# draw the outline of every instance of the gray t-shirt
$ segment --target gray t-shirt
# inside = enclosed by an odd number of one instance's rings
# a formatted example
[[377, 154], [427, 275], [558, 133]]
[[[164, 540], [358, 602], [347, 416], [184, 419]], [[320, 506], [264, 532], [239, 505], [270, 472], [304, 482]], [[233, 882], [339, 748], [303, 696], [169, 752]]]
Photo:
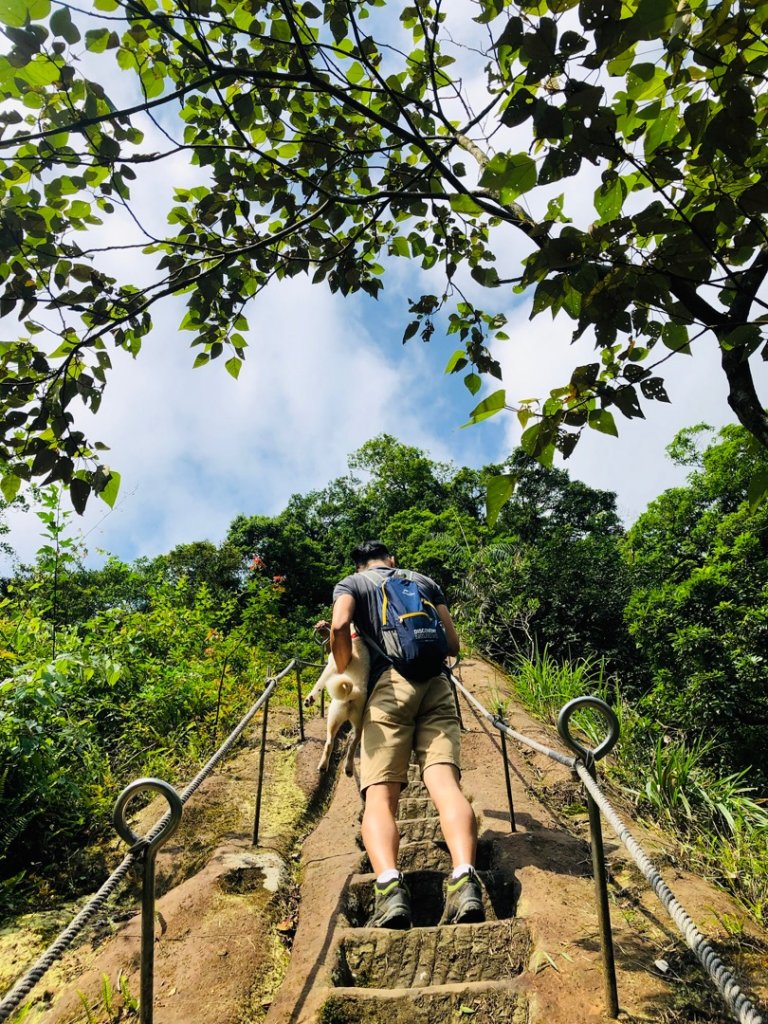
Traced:
[[[354, 624], [363, 639], [372, 637], [379, 646], [383, 646], [381, 635], [381, 622], [376, 584], [361, 573], [355, 573], [346, 577], [336, 584], [333, 593], [333, 603], [343, 594], [350, 594], [355, 600]], [[413, 571], [412, 576], [421, 595], [436, 607], [446, 604], [445, 596], [438, 584], [428, 577]], [[368, 688], [370, 692], [383, 671], [390, 666], [390, 662], [383, 653], [368, 643], [371, 660], [371, 664]], [[393, 575], [397, 570], [382, 566], [366, 571], [379, 573], [386, 577]]]

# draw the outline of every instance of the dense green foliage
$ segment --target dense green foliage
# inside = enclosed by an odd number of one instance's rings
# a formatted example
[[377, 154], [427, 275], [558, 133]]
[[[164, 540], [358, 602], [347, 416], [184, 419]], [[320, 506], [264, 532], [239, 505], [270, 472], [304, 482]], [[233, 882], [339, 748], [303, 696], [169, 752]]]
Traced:
[[[444, 587], [466, 647], [493, 657], [511, 673], [515, 697], [546, 717], [579, 692], [598, 692], [618, 708], [624, 736], [614, 767], [644, 812], [674, 823], [685, 837], [750, 889], [745, 899], [759, 917], [768, 913], [768, 893], [760, 881], [761, 859], [735, 867], [765, 835], [768, 819], [754, 797], [768, 787], [768, 693], [766, 689], [768, 590], [765, 563], [766, 510], [750, 500], [750, 482], [767, 468], [764, 452], [742, 427], [728, 427], [702, 447], [703, 427], [682, 432], [671, 447], [672, 457], [692, 468], [687, 484], [659, 496], [627, 534], [616, 515], [614, 494], [592, 489], [518, 451], [503, 464], [473, 470], [434, 463], [423, 453], [384, 434], [368, 442], [349, 458], [349, 472], [318, 491], [293, 496], [278, 516], [238, 515], [221, 545], [202, 540], [128, 566], [111, 557], [101, 569], [85, 569], [58, 491], [43, 492], [37, 510], [45, 536], [36, 561], [6, 580], [0, 614], [0, 652], [6, 677], [0, 685], [0, 843], [8, 893], [19, 892], [8, 879], [55, 861], [68, 867], [75, 886], [79, 846], [103, 832], [117, 790], [132, 777], [152, 772], [175, 780], [205, 759], [263, 685], [264, 677], [298, 655], [317, 661], [310, 626], [328, 613], [333, 584], [350, 570], [349, 551], [359, 539], [379, 535], [391, 546], [401, 563], [433, 575]], [[491, 527], [483, 513], [484, 484], [499, 475], [518, 478], [517, 490]]]
[[724, 769], [755, 767], [768, 783], [768, 510], [764, 503], [752, 508], [749, 499], [750, 482], [768, 470], [766, 454], [737, 427], [727, 427], [717, 441], [698, 454], [694, 445], [701, 429], [682, 432], [672, 450], [673, 457], [694, 467], [686, 486], [668, 491], [652, 503], [629, 532], [626, 551], [633, 572], [633, 592], [627, 608], [627, 620], [636, 641], [648, 660], [654, 683], [649, 699], [655, 717], [669, 729], [716, 740]]
[[[528, 296], [533, 316], [546, 311], [569, 318], [575, 336], [594, 335], [599, 358], [578, 368], [542, 402], [518, 401], [525, 451], [550, 462], [555, 447], [568, 454], [585, 428], [615, 434], [614, 412], [640, 418], [643, 404], [668, 400], [659, 369], [666, 359], [692, 353], [706, 334], [718, 345], [729, 401], [740, 422], [768, 447], [768, 421], [750, 369], [764, 342], [768, 196], [765, 140], [768, 0], [520, 0], [476, 0], [462, 4], [374, 0], [199, 0], [192, 6], [147, 0], [95, 0], [84, 9], [43, 0], [8, 0], [0, 12], [12, 48], [0, 58], [0, 95], [5, 103], [0, 169], [0, 315], [23, 322], [24, 337], [3, 344], [0, 360], [0, 458], [6, 499], [28, 478], [66, 481], [78, 509], [93, 490], [113, 502], [118, 477], [98, 461], [98, 447], [74, 427], [73, 402], [97, 410], [110, 373], [112, 345], [137, 355], [152, 326], [153, 307], [168, 296], [182, 295], [197, 366], [220, 357], [237, 377], [247, 344], [249, 302], [273, 280], [304, 274], [334, 291], [379, 296], [391, 260], [412, 260], [430, 274], [425, 293], [411, 301], [404, 339], [446, 331], [458, 344], [447, 365], [474, 393], [502, 371], [492, 352], [515, 292]], [[167, 223], [146, 223], [134, 183], [150, 181], [180, 152], [195, 171], [168, 199]], [[141, 284], [105, 273], [102, 252], [115, 247], [148, 257]], [[475, 422], [511, 406], [504, 388], [482, 397], [470, 418]], [[594, 167], [600, 174], [596, 189], [580, 171]]]

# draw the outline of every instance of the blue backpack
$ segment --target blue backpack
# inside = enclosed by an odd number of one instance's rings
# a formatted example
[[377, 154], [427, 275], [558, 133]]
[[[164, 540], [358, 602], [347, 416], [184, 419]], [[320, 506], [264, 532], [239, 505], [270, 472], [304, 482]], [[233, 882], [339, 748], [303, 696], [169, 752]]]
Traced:
[[413, 574], [398, 569], [391, 575], [384, 575], [371, 570], [361, 574], [374, 585], [378, 597], [381, 626], [381, 638], [368, 638], [401, 675], [412, 681], [424, 681], [439, 674], [443, 669], [448, 650], [447, 637], [435, 606], [420, 593]]

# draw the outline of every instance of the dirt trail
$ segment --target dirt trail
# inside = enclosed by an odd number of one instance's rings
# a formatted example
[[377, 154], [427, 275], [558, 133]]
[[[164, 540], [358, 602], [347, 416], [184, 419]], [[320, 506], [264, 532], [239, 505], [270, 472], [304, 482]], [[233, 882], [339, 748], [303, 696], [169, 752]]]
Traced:
[[[479, 925], [439, 926], [448, 858], [433, 807], [416, 778], [401, 801], [402, 867], [414, 897], [414, 929], [403, 934], [363, 927], [372, 899], [373, 877], [359, 841], [360, 800], [355, 780], [340, 776], [330, 805], [297, 851], [292, 843], [318, 793], [317, 764], [324, 730], [320, 719], [309, 722], [306, 743], [279, 761], [283, 779], [271, 778], [261, 847], [250, 846], [256, 749], [246, 749], [195, 795], [201, 809], [160, 858], [162, 877], [156, 952], [156, 1024], [254, 1024], [265, 1019], [268, 1024], [437, 1024], [465, 1019], [476, 1024], [588, 1024], [605, 1020], [601, 960], [582, 786], [565, 766], [509, 742], [517, 832], [512, 832], [498, 734], [464, 704], [463, 783], [480, 824], [478, 865], [485, 888], [487, 922]], [[662, 907], [606, 825], [605, 844], [611, 879], [611, 910], [622, 1021], [721, 1024], [728, 1020], [716, 995], [699, 997], [687, 982], [702, 978]], [[722, 946], [724, 957], [757, 1002], [768, 1003], [768, 940], [724, 894], [676, 866], [662, 838], [633, 825], [633, 832], [660, 867], [673, 892], [709, 939]], [[37, 1003], [26, 1023], [63, 1024], [86, 1019], [78, 990], [84, 993], [95, 1022], [120, 1020], [117, 1008], [109, 1017], [98, 1001], [102, 975], [124, 971], [131, 991], [137, 993], [138, 918], [131, 918], [105, 942], [70, 953], [49, 986], [50, 1000]], [[463, 663], [464, 684], [487, 706], [505, 680], [484, 662]], [[516, 709], [508, 717], [513, 728], [550, 746], [560, 746], [552, 732]], [[293, 744], [291, 719], [278, 720], [280, 735], [269, 747]], [[281, 938], [294, 934], [298, 878], [300, 885], [298, 922], [289, 959]]]

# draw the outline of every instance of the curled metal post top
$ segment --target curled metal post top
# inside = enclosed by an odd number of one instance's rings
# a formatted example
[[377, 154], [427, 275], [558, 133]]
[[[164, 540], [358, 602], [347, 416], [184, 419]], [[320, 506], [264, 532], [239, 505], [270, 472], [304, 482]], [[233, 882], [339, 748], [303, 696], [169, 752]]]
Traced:
[[[180, 822], [183, 810], [183, 804], [176, 790], [169, 783], [157, 778], [141, 778], [127, 785], [117, 799], [113, 813], [113, 824], [120, 837], [131, 847], [142, 846], [148, 851], [153, 851], [167, 841], [177, 828]], [[155, 828], [146, 837], [142, 837], [133, 831], [126, 821], [125, 812], [127, 806], [137, 793], [151, 789], [164, 796], [168, 804], [167, 820], [163, 819], [162, 826], [155, 835]]]
[[[564, 743], [588, 764], [599, 760], [610, 752], [618, 741], [620, 733], [620, 728], [617, 716], [611, 707], [601, 699], [593, 696], [584, 695], [576, 698], [564, 705], [559, 714], [557, 724], [558, 731]], [[608, 731], [604, 740], [599, 744], [595, 750], [590, 750], [574, 739], [570, 732], [569, 725], [572, 716], [575, 712], [585, 708], [591, 708], [599, 712], [605, 720]]]
[[313, 639], [316, 644], [323, 647], [330, 639], [330, 626], [323, 626], [314, 628], [313, 633]]

